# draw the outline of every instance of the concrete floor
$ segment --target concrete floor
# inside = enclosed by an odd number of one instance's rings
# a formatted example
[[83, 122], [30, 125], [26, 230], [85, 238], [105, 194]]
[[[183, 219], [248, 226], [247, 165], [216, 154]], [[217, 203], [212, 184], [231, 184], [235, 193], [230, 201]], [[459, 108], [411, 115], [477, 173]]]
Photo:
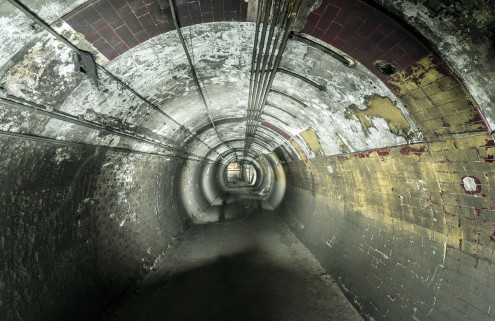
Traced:
[[253, 205], [255, 201], [240, 200], [231, 193], [229, 199], [238, 199], [233, 202], [229, 201], [219, 212], [244, 211], [243, 215], [236, 215], [237, 219], [220, 218], [218, 223], [193, 226], [178, 246], [167, 253], [161, 266], [145, 279], [138, 290], [115, 304], [106, 314], [104, 320], [129, 320], [138, 321], [169, 320], [174, 321], [191, 320], [232, 321], [255, 320], [309, 320], [363, 320], [346, 299], [332, 279], [313, 256], [284, 225], [281, 219], [272, 211], [261, 209]]

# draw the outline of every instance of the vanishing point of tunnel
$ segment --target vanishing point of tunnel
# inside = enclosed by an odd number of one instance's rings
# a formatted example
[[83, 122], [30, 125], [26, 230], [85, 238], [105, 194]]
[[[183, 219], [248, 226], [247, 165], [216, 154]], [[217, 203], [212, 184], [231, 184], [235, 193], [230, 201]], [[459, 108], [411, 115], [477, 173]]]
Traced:
[[188, 321], [468, 320], [495, 321], [495, 0], [0, 0], [0, 321]]

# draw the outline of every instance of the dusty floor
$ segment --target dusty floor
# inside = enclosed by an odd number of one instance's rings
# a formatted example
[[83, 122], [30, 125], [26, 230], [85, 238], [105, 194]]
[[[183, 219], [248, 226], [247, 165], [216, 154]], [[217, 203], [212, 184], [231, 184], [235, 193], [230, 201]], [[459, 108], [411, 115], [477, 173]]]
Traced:
[[297, 321], [328, 320], [363, 320], [342, 294], [331, 278], [312, 255], [283, 224], [282, 220], [271, 211], [257, 208], [247, 201], [237, 201], [228, 203], [220, 212], [229, 212], [229, 207], [246, 212], [236, 220], [219, 218], [219, 222], [193, 226], [180, 244], [166, 255], [163, 265], [145, 279], [140, 289], [117, 304], [106, 315], [106, 320], [160, 321], [205, 320], [217, 321], [270, 320]]

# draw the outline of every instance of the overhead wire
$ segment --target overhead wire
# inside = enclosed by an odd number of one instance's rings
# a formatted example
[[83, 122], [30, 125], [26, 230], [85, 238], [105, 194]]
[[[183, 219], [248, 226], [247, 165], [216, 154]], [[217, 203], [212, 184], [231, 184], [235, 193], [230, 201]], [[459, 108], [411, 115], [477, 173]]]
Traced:
[[290, 31], [300, 5], [300, 0], [259, 0], [258, 4], [256, 20], [256, 28], [254, 40], [249, 93], [246, 122], [246, 127], [244, 147], [244, 155], [247, 155], [257, 131], [262, 113], [275, 76], [285, 49]]

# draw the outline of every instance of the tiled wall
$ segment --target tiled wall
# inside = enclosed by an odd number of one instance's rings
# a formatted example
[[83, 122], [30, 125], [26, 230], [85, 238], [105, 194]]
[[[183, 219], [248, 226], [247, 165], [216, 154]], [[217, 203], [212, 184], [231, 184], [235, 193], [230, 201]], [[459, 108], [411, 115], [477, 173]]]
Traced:
[[398, 23], [381, 11], [359, 0], [323, 0], [321, 6], [309, 15], [308, 20], [303, 32], [318, 38], [347, 53], [373, 71], [373, 61], [382, 60], [395, 64], [400, 68], [405, 69], [418, 60], [431, 53], [420, 40], [415, 37]]
[[[63, 19], [73, 28], [84, 35], [86, 39], [106, 57], [110, 60], [143, 42], [155, 36], [175, 29], [170, 10], [168, 0], [98, 0], [89, 1], [67, 15]], [[175, 2], [180, 23], [182, 27], [200, 23], [206, 23], [216, 21], [244, 21], [246, 16], [247, 4], [244, 0], [213, 0], [189, 1], [179, 0]]]
[[[446, 137], [433, 143], [413, 145], [345, 155], [319, 158], [285, 165], [288, 187], [284, 205], [278, 210], [291, 224], [303, 241], [314, 252], [356, 305], [368, 319], [381, 320], [462, 320], [494, 320], [495, 316], [491, 306], [495, 304], [495, 168], [492, 160], [495, 153], [494, 136], [472, 134], [464, 137]], [[466, 190], [463, 184], [463, 177], [472, 177], [477, 184], [475, 191]]]

